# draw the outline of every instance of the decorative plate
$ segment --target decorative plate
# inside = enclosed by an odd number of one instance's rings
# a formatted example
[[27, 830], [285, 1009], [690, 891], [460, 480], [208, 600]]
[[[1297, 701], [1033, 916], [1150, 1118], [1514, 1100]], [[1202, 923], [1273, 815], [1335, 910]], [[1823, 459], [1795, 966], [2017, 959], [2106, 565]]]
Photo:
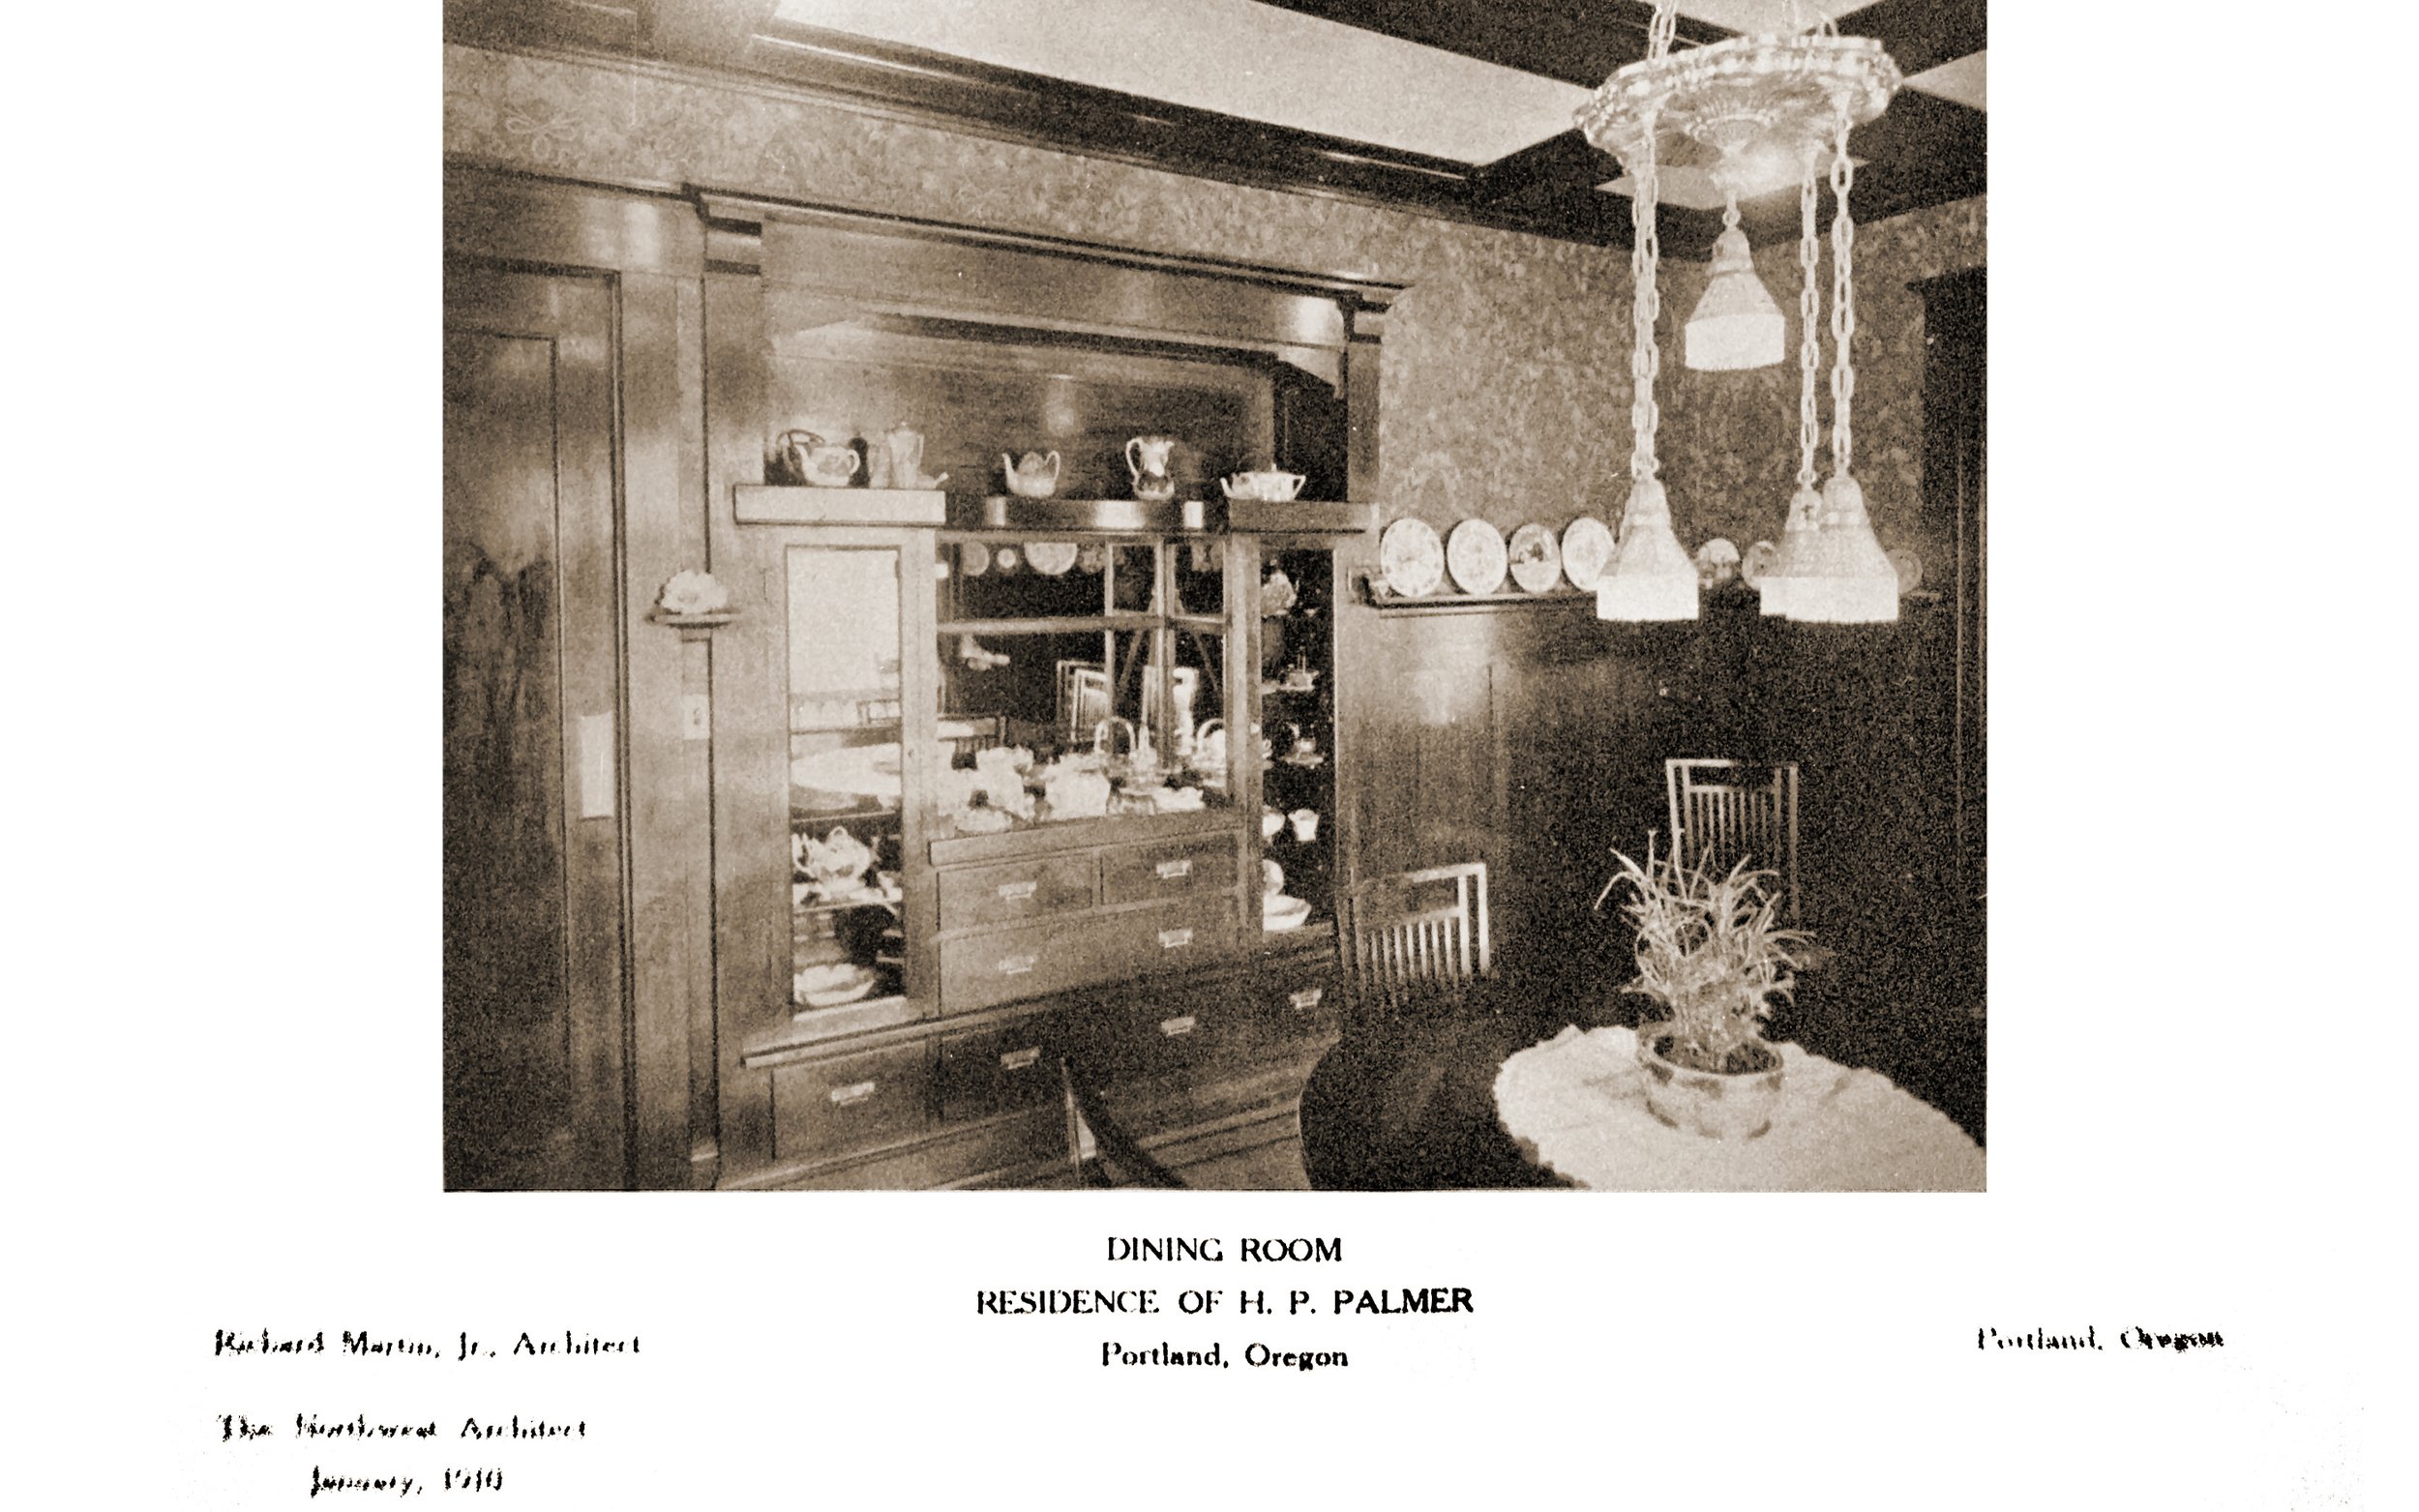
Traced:
[[1056, 577], [1063, 575], [1075, 565], [1079, 554], [1079, 546], [1073, 542], [1030, 541], [1026, 544], [1026, 559], [1032, 569], [1043, 576]]
[[994, 564], [1004, 574], [1011, 573], [1016, 570], [1019, 561], [1017, 549], [1012, 547], [1000, 547], [994, 554]]
[[1264, 895], [1272, 899], [1281, 894], [1284, 882], [1284, 874], [1280, 865], [1272, 859], [1264, 859], [1263, 868]]
[[1914, 550], [1904, 548], [1896, 548], [1887, 551], [1886, 555], [1896, 574], [1899, 594], [1903, 596], [1914, 591], [1923, 581], [1924, 570], [1920, 557]]
[[1562, 574], [1562, 555], [1556, 537], [1542, 525], [1532, 522], [1517, 527], [1510, 538], [1508, 547], [1510, 575], [1519, 588], [1532, 593], [1542, 593], [1554, 587]]
[[989, 547], [979, 542], [969, 542], [960, 546], [958, 552], [958, 569], [962, 576], [969, 578], [980, 577], [989, 570], [992, 562], [992, 553]]
[[1421, 519], [1405, 518], [1389, 524], [1381, 538], [1380, 567], [1386, 585], [1395, 594], [1407, 597], [1421, 597], [1433, 592], [1443, 579], [1446, 564], [1444, 546], [1434, 529]]
[[1743, 555], [1740, 568], [1740, 576], [1745, 582], [1751, 586], [1758, 584], [1778, 559], [1779, 549], [1776, 544], [1768, 540], [1759, 540], [1751, 545]]
[[1613, 555], [1615, 543], [1611, 531], [1599, 518], [1584, 516], [1571, 520], [1566, 527], [1561, 538], [1562, 572], [1573, 586], [1582, 589], [1594, 589]]
[[1741, 554], [1737, 546], [1726, 538], [1716, 537], [1703, 544], [1694, 556], [1700, 586], [1710, 588], [1730, 580], [1739, 574], [1742, 563]]
[[1508, 550], [1500, 531], [1484, 520], [1466, 519], [1455, 526], [1447, 542], [1447, 566], [1455, 583], [1465, 592], [1474, 595], [1491, 593], [1502, 585], [1508, 562]]

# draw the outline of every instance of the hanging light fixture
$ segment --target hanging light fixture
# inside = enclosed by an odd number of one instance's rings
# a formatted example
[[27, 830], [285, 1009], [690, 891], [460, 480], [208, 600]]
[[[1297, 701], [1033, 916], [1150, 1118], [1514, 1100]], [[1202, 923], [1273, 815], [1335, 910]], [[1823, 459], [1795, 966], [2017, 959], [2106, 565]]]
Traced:
[[[1633, 177], [1632, 426], [1631, 485], [1612, 560], [1598, 580], [1598, 617], [1632, 621], [1694, 620], [1698, 615], [1698, 584], [1694, 563], [1675, 535], [1656, 450], [1658, 411], [1654, 391], [1660, 363], [1655, 329], [1659, 307], [1657, 280], [1659, 247], [1657, 231], [1656, 109], [1651, 104], [1644, 108], [1641, 130], [1625, 161]], [[1650, 27], [1648, 62], [1657, 62], [1667, 50], [1676, 20], [1675, 6], [1658, 6]]]
[[1812, 561], [1812, 542], [1819, 529], [1821, 498], [1817, 489], [1816, 457], [1820, 429], [1817, 401], [1820, 317], [1819, 243], [1816, 222], [1817, 196], [1813, 157], [1807, 157], [1800, 183], [1801, 227], [1799, 257], [1802, 274], [1800, 308], [1801, 342], [1800, 448], [1798, 487], [1790, 502], [1777, 555], [1757, 583], [1762, 614], [1776, 615], [1788, 613], [1797, 580], [1807, 575]]
[[1716, 242], [1707, 286], [1684, 330], [1685, 366], [1695, 371], [1741, 371], [1772, 366], [1781, 361], [1785, 350], [1785, 318], [1755, 274], [1749, 243], [1740, 227], [1736, 190], [1727, 191], [1724, 228]]
[[1899, 612], [1896, 575], [1873, 533], [1861, 489], [1849, 470], [1852, 453], [1851, 404], [1855, 378], [1851, 353], [1855, 322], [1852, 270], [1853, 225], [1847, 206], [1854, 169], [1846, 148], [1852, 120], [1844, 103], [1837, 117], [1831, 181], [1837, 202], [1832, 226], [1834, 264], [1832, 328], [1834, 340], [1832, 450], [1832, 473], [1822, 491], [1822, 513], [1805, 571], [1788, 590], [1786, 613], [1794, 620], [1828, 623], [1875, 623], [1896, 621]]
[[[1646, 587], [1647, 578], [1668, 571], [1667, 555], [1683, 561], [1654, 456], [1654, 278], [1657, 254], [1654, 227], [1657, 163], [1705, 167], [1725, 190], [1725, 229], [1699, 315], [1749, 317], [1706, 332], [1706, 353], [1777, 362], [1785, 338], [1771, 300], [1756, 281], [1735, 207], [1747, 162], [1757, 159], [1802, 163], [1802, 219], [1810, 229], [1813, 164], [1821, 148], [1833, 147], [1832, 183], [1840, 204], [1835, 218], [1833, 477], [1814, 509], [1811, 373], [1815, 363], [1810, 271], [1806, 300], [1800, 484], [1782, 547], [1785, 575], [1764, 607], [1794, 618], [1847, 622], [1896, 616], [1895, 588], [1887, 616], [1878, 612], [1870, 592], [1871, 562], [1886, 566], [1849, 470], [1848, 400], [1853, 390], [1846, 193], [1853, 177], [1846, 152], [1848, 129], [1879, 115], [1901, 81], [1898, 69], [1875, 40], [1842, 37], [1828, 17], [1807, 32], [1800, 0], [1788, 0], [1790, 36], [1741, 36], [1673, 55], [1677, 0], [1657, 0], [1644, 59], [1615, 72], [1577, 113], [1586, 139], [1622, 161], [1633, 180], [1634, 275], [1632, 511], [1647, 507], [1638, 531], [1626, 515], [1614, 565], [1599, 584], [1598, 614], [1606, 618], [1694, 618], [1693, 590], [1686, 613], [1644, 611], [1650, 602], [1670, 609], [1678, 595]], [[1637, 535], [1635, 584], [1615, 579]]]

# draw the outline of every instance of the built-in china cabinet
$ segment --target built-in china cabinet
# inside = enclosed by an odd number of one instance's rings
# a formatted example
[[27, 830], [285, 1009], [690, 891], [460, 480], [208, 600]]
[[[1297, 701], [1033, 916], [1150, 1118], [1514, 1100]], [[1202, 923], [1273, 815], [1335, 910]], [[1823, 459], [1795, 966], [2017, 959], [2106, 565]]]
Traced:
[[[1280, 1137], [1302, 1074], [1335, 1025], [1332, 912], [1355, 869], [1350, 581], [1374, 556], [1378, 339], [1391, 286], [702, 192], [656, 195], [460, 169], [449, 177], [449, 279], [493, 263], [599, 268], [603, 287], [639, 288], [629, 265], [686, 240], [694, 273], [667, 286], [672, 321], [657, 346], [615, 351], [624, 376], [674, 374], [685, 402], [625, 450], [661, 445], [695, 461], [696, 489], [632, 502], [623, 524], [648, 548], [622, 576], [621, 655], [655, 668], [622, 707], [614, 834], [639, 917], [627, 1011], [625, 1166], [633, 1184], [881, 1186], [1048, 1182], [1066, 1172], [1059, 1060], [1078, 1055], [1131, 1131], [1176, 1163]], [[713, 603], [655, 602], [668, 561], [713, 578]], [[604, 726], [566, 716], [565, 761], [607, 761]], [[476, 1026], [448, 1003], [449, 1054], [477, 1059]], [[1275, 479], [1274, 497], [1229, 496], [1242, 472]]]

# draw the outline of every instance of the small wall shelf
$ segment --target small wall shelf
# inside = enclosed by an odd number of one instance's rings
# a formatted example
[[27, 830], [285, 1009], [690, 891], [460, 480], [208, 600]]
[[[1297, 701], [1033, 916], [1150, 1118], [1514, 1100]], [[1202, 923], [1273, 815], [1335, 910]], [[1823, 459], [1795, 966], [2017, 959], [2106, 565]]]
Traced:
[[1440, 593], [1414, 597], [1395, 594], [1370, 576], [1359, 578], [1359, 586], [1367, 602], [1381, 612], [1394, 614], [1475, 612], [1508, 608], [1594, 604], [1596, 596], [1592, 590], [1562, 588], [1536, 593], [1516, 589], [1483, 594]]

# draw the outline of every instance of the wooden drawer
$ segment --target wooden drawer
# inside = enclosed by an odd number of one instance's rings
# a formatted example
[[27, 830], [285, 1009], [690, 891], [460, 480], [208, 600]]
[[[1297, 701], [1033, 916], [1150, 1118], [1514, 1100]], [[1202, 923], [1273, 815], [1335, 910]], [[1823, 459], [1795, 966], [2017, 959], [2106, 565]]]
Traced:
[[929, 1046], [920, 1044], [857, 1055], [781, 1066], [773, 1071], [774, 1158], [791, 1160], [838, 1154], [913, 1136], [926, 1128], [930, 1063]]
[[1124, 935], [1131, 930], [1113, 915], [1010, 928], [993, 933], [943, 940], [941, 945], [941, 992], [945, 1009], [960, 1012], [1053, 993], [1116, 978], [1126, 971]]
[[1210, 988], [1179, 1001], [1136, 1005], [1132, 1042], [1137, 1046], [1142, 1073], [1148, 1075], [1225, 1065], [1245, 1053], [1253, 1025], [1253, 1005], [1245, 993], [1249, 979], [1236, 978], [1222, 992]]
[[940, 1057], [941, 1116], [945, 1120], [964, 1121], [1047, 1103], [1060, 1094], [1057, 1061], [1051, 1051], [1047, 1016], [1037, 1016], [1018, 1023], [953, 1035], [941, 1040]]
[[989, 866], [944, 870], [939, 873], [939, 918], [941, 931], [958, 930], [1086, 909], [1094, 904], [1094, 857], [1088, 852], [1051, 856]]
[[1180, 1071], [1205, 1061], [1229, 1059], [1243, 1052], [1250, 1039], [1257, 1006], [1250, 993], [1253, 979], [1246, 973], [1222, 973], [1216, 976], [1157, 983], [1138, 982], [1103, 994], [1082, 1022], [1070, 1024], [1070, 1039], [1104, 1082], [1123, 1082]]
[[1258, 978], [1253, 994], [1263, 1037], [1272, 1044], [1322, 1038], [1336, 1031], [1342, 1022], [1342, 985], [1337, 971], [1330, 965], [1320, 964], [1266, 971]]
[[1179, 905], [1043, 923], [946, 940], [941, 946], [941, 997], [949, 1012], [967, 1011], [1149, 974], [1185, 969], [1201, 962], [1217, 960], [1230, 949], [1237, 926], [1233, 900], [1222, 898]]
[[1112, 916], [1120, 924], [1120, 956], [1123, 968], [1117, 977], [1151, 975], [1225, 963], [1237, 931], [1237, 911], [1232, 898], [1220, 897], [1159, 908], [1133, 911]]
[[1107, 849], [1101, 856], [1102, 898], [1105, 904], [1176, 900], [1210, 894], [1231, 893], [1239, 886], [1239, 840], [1233, 835], [1212, 835]]

